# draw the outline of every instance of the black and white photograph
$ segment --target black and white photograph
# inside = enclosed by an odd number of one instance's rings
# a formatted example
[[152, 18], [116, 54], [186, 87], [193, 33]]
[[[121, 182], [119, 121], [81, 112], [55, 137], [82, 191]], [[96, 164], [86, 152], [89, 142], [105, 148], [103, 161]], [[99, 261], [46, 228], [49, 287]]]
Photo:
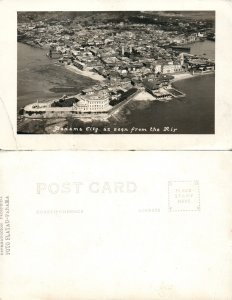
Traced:
[[17, 11], [17, 134], [215, 134], [215, 11]]

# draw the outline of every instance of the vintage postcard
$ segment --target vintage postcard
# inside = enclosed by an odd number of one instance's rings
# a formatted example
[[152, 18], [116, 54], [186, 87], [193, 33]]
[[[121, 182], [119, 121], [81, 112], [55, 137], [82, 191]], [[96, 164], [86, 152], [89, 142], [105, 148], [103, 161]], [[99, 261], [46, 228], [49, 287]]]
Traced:
[[181, 300], [210, 299], [227, 300], [232, 298], [231, 278], [232, 274], [232, 194], [231, 190], [232, 170], [232, 157], [230, 152], [164, 152], [148, 152], [110, 151], [61, 152], [13, 151], [0, 153], [0, 282], [0, 298], [10, 300], [20, 299], [27, 300], [96, 300], [100, 299], [131, 300], [161, 300], [166, 299]]
[[199, 150], [218, 149], [231, 149], [232, 145], [231, 130], [232, 120], [229, 112], [232, 108], [230, 98], [229, 71], [231, 66], [230, 41], [228, 34], [230, 28], [231, 3], [227, 1], [200, 1], [193, 1], [184, 7], [173, 1], [164, 1], [162, 5], [152, 1], [136, 4], [129, 0], [125, 6], [120, 1], [114, 5], [110, 2], [102, 1], [100, 6], [90, 5], [89, 1], [83, 4], [66, 1], [52, 1], [48, 3], [10, 0], [1, 3], [1, 65], [4, 72], [0, 85], [1, 109], [1, 121], [6, 129], [5, 136], [0, 146], [4, 149], [53, 149], [57, 150], [66, 149], [109, 149], [114, 150], [129, 149], [154, 150], [195, 149]]
[[173, 12], [153, 11], [126, 11], [48, 12], [17, 12], [17, 103], [18, 111], [17, 134], [47, 134], [51, 133], [88, 134], [167, 134], [171, 133], [188, 134], [214, 134], [215, 78], [215, 11], [177, 11]]

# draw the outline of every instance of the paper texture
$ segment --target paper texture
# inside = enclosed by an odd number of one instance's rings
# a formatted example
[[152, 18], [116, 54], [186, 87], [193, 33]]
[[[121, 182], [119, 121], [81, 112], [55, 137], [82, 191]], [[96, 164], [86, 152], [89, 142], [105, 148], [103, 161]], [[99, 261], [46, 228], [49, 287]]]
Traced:
[[[0, 59], [1, 69], [0, 92], [1, 104], [0, 119], [2, 128], [0, 145], [1, 149], [10, 150], [91, 150], [206, 150], [226, 150], [231, 149], [231, 129], [232, 124], [230, 110], [231, 112], [230, 85], [231, 79], [229, 74], [231, 67], [231, 43], [229, 37], [231, 25], [231, 1], [193, 1], [189, 2], [177, 1], [145, 1], [141, 2], [127, 1], [50, 1], [46, 1], [9, 0], [0, 2], [0, 45]], [[140, 132], [132, 134], [103, 134], [96, 134], [94, 130], [90, 130], [90, 134], [63, 134], [47, 130], [42, 135], [38, 130], [37, 134], [19, 134], [23, 129], [19, 125], [17, 130], [17, 88], [17, 79], [20, 80], [20, 88], [23, 83], [24, 78], [19, 71], [19, 57], [17, 47], [17, 29], [19, 30], [17, 22], [17, 12], [55, 11], [91, 12], [104, 11], [140, 11], [144, 12], [155, 11], [210, 11], [215, 12], [215, 30], [216, 42], [215, 63], [216, 67], [215, 76], [215, 85], [211, 86], [208, 92], [214, 94], [215, 87], [215, 112], [210, 113], [207, 105], [196, 111], [196, 121], [194, 126], [198, 127], [199, 115], [205, 115], [205, 121], [211, 124], [210, 134], [204, 128], [189, 134], [183, 128], [189, 125], [190, 118], [178, 101], [175, 110], [179, 107], [179, 117], [184, 123], [177, 118], [179, 125], [176, 130], [167, 135], [164, 131], [160, 134], [154, 133], [144, 134]], [[162, 119], [157, 112], [165, 126], [172, 128], [173, 124], [165, 121], [171, 112], [163, 113]], [[152, 115], [147, 119], [151, 118], [152, 127], [157, 127], [157, 119], [152, 120]], [[113, 123], [109, 123], [106, 127], [114, 128]], [[193, 90], [198, 91], [199, 87], [198, 82]], [[190, 111], [192, 120], [194, 120], [194, 112]], [[129, 50], [125, 44], [125, 51]], [[38, 81], [42, 93], [43, 89]], [[141, 117], [138, 114], [136, 121]], [[30, 73], [32, 78], [35, 73]], [[132, 45], [129, 51], [133, 51]], [[207, 118], [213, 118], [210, 122]], [[24, 58], [28, 57], [25, 52]], [[120, 121], [117, 126], [120, 127]]]
[[[231, 200], [232, 159], [230, 151], [175, 151], [180, 150], [230, 150], [232, 145], [231, 132], [232, 121], [231, 112], [232, 107], [230, 94], [231, 44], [229, 37], [231, 25], [231, 1], [225, 1], [141, 1], [56, 1], [0, 0], [0, 127], [0, 299], [15, 300], [128, 299], [227, 300], [232, 298], [231, 278], [232, 274], [232, 237]], [[159, 78], [159, 89], [150, 88], [149, 92], [158, 102], [153, 116], [151, 103], [132, 102], [132, 106], [106, 122], [105, 128], [121, 130], [108, 134], [99, 131], [101, 119], [90, 118], [84, 127], [87, 134], [60, 133], [75, 121], [68, 117], [57, 125], [55, 119], [44, 120], [32, 119], [37, 114], [42, 114], [47, 101], [39, 99], [46, 93], [47, 82], [38, 80], [35, 94], [31, 93], [38, 75], [49, 73], [45, 55], [35, 57], [33, 51], [46, 51], [33, 46], [34, 40], [39, 43], [49, 40], [53, 43], [59, 33], [59, 47], [63, 39], [70, 40], [72, 35], [78, 51], [85, 58], [89, 55], [93, 61], [107, 65], [109, 83], [112, 77], [107, 51], [115, 52], [114, 61], [123, 62], [117, 70], [125, 89], [120, 92], [124, 98], [126, 91], [125, 87], [135, 83], [135, 89], [151, 77], [155, 84]], [[177, 55], [168, 62], [167, 55], [172, 56], [174, 49], [164, 50], [165, 41], [179, 37], [175, 32], [151, 25], [141, 25], [141, 33], [138, 29], [144, 18], [168, 18], [186, 33], [194, 23], [178, 20], [181, 10], [183, 14], [190, 11], [211, 16], [212, 23], [206, 31], [208, 19], [196, 22], [196, 33], [188, 36], [180, 34], [181, 38], [216, 38], [212, 51], [216, 54], [206, 62], [207, 53], [191, 54], [190, 59], [184, 54]], [[69, 101], [74, 101], [76, 111], [86, 108], [87, 102], [101, 101], [105, 109], [109, 104], [103, 87], [99, 92], [104, 98], [95, 98], [99, 85], [93, 93], [92, 79], [88, 78], [90, 86], [74, 87], [70, 82], [77, 80], [72, 71], [73, 58], [66, 65], [69, 82], [57, 75], [63, 66], [60, 61], [48, 63], [54, 75], [54, 80], [49, 79], [54, 86], [49, 91], [55, 95], [65, 82], [66, 88], [82, 91], [77, 98], [70, 94], [51, 101], [51, 107], [61, 107]], [[166, 72], [187, 66], [189, 72], [201, 67], [203, 75], [207, 67], [214, 69], [214, 60], [216, 68], [210, 80], [210, 85], [202, 84], [201, 75], [196, 81], [191, 100], [186, 95], [172, 102], [161, 102], [170, 96], [165, 92], [180, 93], [185, 91], [167, 84]], [[82, 15], [100, 12], [108, 18], [111, 11], [113, 17], [117, 11], [132, 18], [137, 11], [135, 24], [123, 20], [114, 26], [102, 17], [103, 24], [99, 24], [94, 16], [94, 26], [83, 20], [71, 28], [66, 26], [69, 21], [49, 20], [49, 27], [44, 19], [35, 22], [28, 12], [36, 13], [40, 18], [43, 12], [56, 12], [61, 15], [69, 12]], [[146, 59], [139, 62], [146, 76], [129, 80], [124, 75], [130, 71], [139, 71], [129, 66], [138, 53], [143, 53]], [[162, 58], [166, 61], [161, 64], [161, 75], [148, 74], [149, 64]], [[19, 36], [23, 38], [25, 33], [33, 40], [32, 47], [19, 45]], [[158, 119], [172, 131], [167, 134], [163, 129], [158, 133]], [[173, 109], [176, 113], [177, 128], [168, 121]], [[83, 48], [79, 40], [86, 37], [95, 47], [88, 45]], [[96, 47], [96, 36], [104, 41], [104, 47]], [[149, 59], [150, 53], [148, 49], [158, 51], [158, 57]], [[143, 128], [143, 124], [153, 124], [148, 135]], [[19, 111], [27, 112], [26, 123], [19, 115]], [[69, 151], [65, 150], [122, 150], [117, 151]], [[139, 95], [147, 95], [148, 90], [141, 88]], [[153, 43], [153, 33], [161, 47]], [[22, 108], [22, 97], [29, 103]], [[200, 104], [200, 98], [204, 103], [196, 110], [196, 103]], [[92, 52], [97, 54], [102, 59], [93, 58]], [[123, 150], [158, 150], [154, 151], [127, 151]], [[69, 53], [63, 53], [62, 59], [66, 59]], [[38, 96], [37, 103], [29, 99]], [[117, 98], [118, 92], [113, 90], [112, 94]], [[90, 109], [97, 110], [99, 103]], [[22, 67], [24, 58], [28, 64]], [[193, 110], [184, 110], [187, 105]], [[139, 120], [141, 127], [135, 128]], [[58, 76], [62, 82], [57, 85]], [[80, 67], [77, 58], [74, 62]]]
[[125, 152], [81, 152], [77, 153], [71, 152], [58, 153], [52, 152], [25, 152], [17, 153], [10, 152], [0, 154], [1, 178], [0, 182], [1, 200], [1, 215], [0, 298], [9, 300], [19, 299], [30, 300], [57, 299], [55, 300], [82, 299], [214, 299], [226, 300], [232, 297], [231, 280], [232, 271], [231, 258], [231, 210], [231, 153], [221, 152], [168, 152]]

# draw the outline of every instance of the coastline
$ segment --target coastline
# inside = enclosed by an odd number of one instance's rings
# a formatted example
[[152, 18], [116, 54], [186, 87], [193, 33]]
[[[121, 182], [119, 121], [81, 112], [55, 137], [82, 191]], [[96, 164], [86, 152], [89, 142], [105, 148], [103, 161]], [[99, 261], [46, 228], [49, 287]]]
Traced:
[[80, 71], [82, 70], [80, 70], [76, 67], [72, 65], [69, 65], [65, 63], [64, 66], [64, 67], [72, 72], [76, 73], [76, 74], [84, 76], [100, 82], [104, 81], [105, 79], [104, 77], [96, 73], [86, 70]]
[[[68, 70], [79, 75], [90, 78], [97, 81], [102, 82], [106, 79], [101, 75], [97, 74], [97, 73], [86, 70], [83, 70], [83, 71], [79, 69], [73, 65], [69, 65], [66, 63], [64, 63], [64, 67]], [[201, 73], [197, 73], [193, 75], [188, 72], [184, 73], [176, 74], [173, 75], [175, 79], [171, 80], [171, 84], [172, 83], [183, 80], [196, 77], [206, 75], [213, 74], [216, 72], [214, 71], [208, 71], [210, 72]], [[27, 41], [23, 40], [22, 41], [18, 41], [18, 43], [21, 43], [36, 49], [36, 48], [39, 49], [44, 50], [48, 49], [48, 45], [44, 45], [32, 44]]]
[[144, 90], [145, 91], [140, 91], [135, 97], [134, 96], [132, 100], [135, 101], [154, 101], [155, 99], [155, 97], [151, 95], [151, 94]]
[[198, 73], [197, 73], [193, 75], [189, 73], [184, 73], [172, 75], [174, 76], [174, 79], [170, 82], [172, 83], [183, 80], [196, 77], [202, 76], [206, 75], [215, 74], [215, 71], [208, 71], [210, 72]]
[[[80, 75], [83, 77], [89, 78], [98, 81], [94, 84], [99, 84], [107, 79], [104, 78], [104, 77], [96, 73], [86, 70], [83, 71], [71, 64], [71, 65], [65, 63], [59, 65], [61, 66], [75, 74]], [[207, 71], [202, 73], [197, 73], [193, 75], [191, 73], [187, 72], [177, 73], [173, 75], [174, 79], [169, 82], [171, 86], [173, 82], [173, 88], [175, 88], [174, 82], [175, 84], [175, 82], [195, 77], [199, 77], [200, 76], [213, 74], [216, 73], [211, 71]], [[133, 101], [150, 101], [157, 100], [156, 98], [149, 93], [144, 90], [139, 93], [133, 97]], [[49, 100], [47, 101], [52, 101], [54, 100], [52, 96], [49, 96]], [[52, 64], [54, 64], [56, 62], [53, 59]], [[37, 47], [32, 47], [35, 48]]]
[[[188, 79], [189, 79], [206, 75], [215, 74], [215, 72], [210, 71], [208, 72], [195, 74], [193, 75], [189, 73], [184, 73], [172, 75], [174, 76], [174, 78], [171, 82], [172, 87], [174, 88], [176, 87], [172, 84], [178, 81], [182, 81]], [[133, 101], [153, 101], [157, 99], [146, 91], [141, 91], [140, 93], [136, 95], [133, 99]]]
[[20, 43], [31, 47], [36, 49], [47, 50], [49, 49], [49, 45], [47, 44], [41, 44], [37, 43], [37, 44], [33, 42], [27, 40], [21, 39], [23, 40], [18, 40], [17, 38], [17, 43]]

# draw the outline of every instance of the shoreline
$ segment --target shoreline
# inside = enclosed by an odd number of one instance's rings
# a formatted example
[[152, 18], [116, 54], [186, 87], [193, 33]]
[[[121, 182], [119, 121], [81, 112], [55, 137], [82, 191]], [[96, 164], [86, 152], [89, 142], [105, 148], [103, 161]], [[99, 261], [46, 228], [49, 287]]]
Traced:
[[76, 67], [72, 65], [69, 65], [65, 63], [64, 66], [66, 69], [79, 75], [81, 75], [85, 77], [87, 77], [100, 82], [102, 82], [106, 79], [104, 77], [96, 73], [86, 70], [82, 71], [80, 70]]
[[189, 73], [176, 74], [172, 76], [174, 76], [174, 79], [170, 81], [172, 82], [170, 83], [178, 82], [176, 81], [181, 81], [187, 79], [203, 76], [208, 75], [215, 74], [215, 71], [208, 71], [210, 72], [199, 73], [193, 74], [193, 75]]
[[[101, 75], [100, 75], [97, 73], [86, 70], [83, 71], [79, 69], [73, 65], [69, 65], [66, 63], [64, 63], [63, 66], [68, 70], [79, 75], [90, 78], [97, 81], [102, 82], [105, 80], [107, 80]], [[199, 76], [207, 75], [211, 74], [215, 74], [215, 71], [208, 71], [210, 72], [201, 73], [197, 73], [193, 75], [188, 72], [179, 74], [174, 74], [174, 79], [170, 81], [172, 83], [183, 80], [196, 77]], [[36, 49], [47, 50], [47, 46], [46, 45], [40, 46], [42, 45], [31, 44], [26, 41], [22, 41], [24, 40], [16, 42], [24, 44], [28, 46]], [[197, 41], [200, 42], [202, 41]]]
[[17, 40], [17, 43], [20, 43], [36, 49], [47, 50], [49, 49], [49, 45], [45, 44], [36, 44], [36, 43], [25, 40]]

